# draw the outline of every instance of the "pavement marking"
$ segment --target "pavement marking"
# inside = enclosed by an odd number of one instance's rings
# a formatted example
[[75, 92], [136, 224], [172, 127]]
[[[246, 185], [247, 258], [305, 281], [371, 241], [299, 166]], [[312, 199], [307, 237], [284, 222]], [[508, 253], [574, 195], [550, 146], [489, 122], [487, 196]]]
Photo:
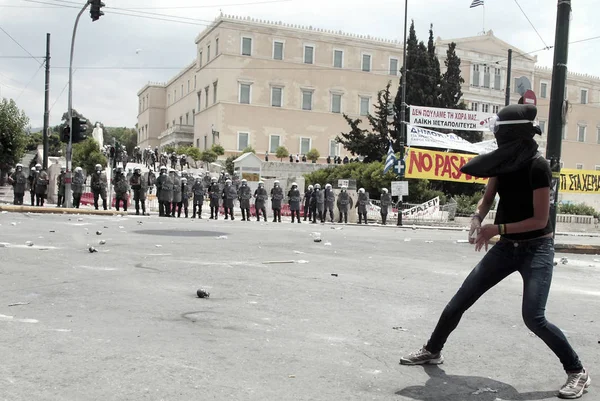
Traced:
[[39, 321], [35, 319], [16, 319], [12, 316], [11, 316], [0, 314], [0, 321], [13, 321], [23, 323], [38, 323]]

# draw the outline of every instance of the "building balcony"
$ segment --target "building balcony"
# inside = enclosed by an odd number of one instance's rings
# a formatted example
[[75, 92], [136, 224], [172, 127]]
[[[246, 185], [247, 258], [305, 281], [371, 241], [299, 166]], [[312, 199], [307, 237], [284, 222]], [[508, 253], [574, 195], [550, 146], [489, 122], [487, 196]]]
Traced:
[[194, 132], [194, 126], [190, 125], [175, 125], [170, 127], [161, 133], [158, 137], [160, 144], [161, 149], [166, 146], [188, 146], [193, 144]]

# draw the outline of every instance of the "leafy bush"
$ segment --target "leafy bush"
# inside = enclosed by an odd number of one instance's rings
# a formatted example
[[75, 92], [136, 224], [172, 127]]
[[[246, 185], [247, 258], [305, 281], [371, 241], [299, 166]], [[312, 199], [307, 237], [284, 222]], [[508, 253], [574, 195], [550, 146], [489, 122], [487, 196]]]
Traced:
[[252, 153], [256, 154], [256, 153], [255, 149], [251, 146], [248, 146], [242, 150], [242, 154], [248, 153]]
[[563, 214], [580, 215], [593, 216], [600, 219], [600, 212], [597, 211], [592, 207], [582, 203], [580, 204], [564, 203], [560, 203], [558, 207], [558, 213]]
[[226, 171], [231, 175], [235, 174], [234, 173], [234, 160], [239, 156], [230, 156], [226, 159], [225, 163]]
[[289, 156], [289, 152], [286, 147], [283, 146], [279, 146], [276, 150], [276, 157], [280, 159], [281, 162], [283, 158], [287, 158]]
[[314, 163], [319, 159], [320, 155], [319, 151], [315, 148], [312, 148], [306, 155], [307, 159], [312, 161]]
[[225, 150], [223, 146], [219, 144], [214, 144], [211, 149], [211, 150], [219, 156], [221, 156], [225, 154]]
[[468, 216], [476, 212], [477, 203], [479, 202], [483, 195], [483, 194], [479, 192], [472, 195], [458, 195], [453, 198], [457, 203], [456, 216]]

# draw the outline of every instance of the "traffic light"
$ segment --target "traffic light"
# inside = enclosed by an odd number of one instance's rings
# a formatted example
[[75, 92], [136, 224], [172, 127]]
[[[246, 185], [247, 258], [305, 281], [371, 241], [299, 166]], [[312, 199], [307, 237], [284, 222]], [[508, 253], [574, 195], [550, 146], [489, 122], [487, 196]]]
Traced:
[[69, 142], [70, 135], [71, 131], [69, 126], [67, 125], [65, 125], [62, 130], [61, 133], [61, 141], [67, 143]]
[[101, 11], [101, 8], [105, 7], [105, 4], [100, 0], [90, 0], [91, 9], [90, 10], [90, 14], [92, 21], [97, 21], [103, 14], [104, 16], [104, 12]]
[[86, 139], [87, 124], [87, 120], [77, 117], [72, 117], [73, 127], [71, 131], [73, 134], [72, 143], [78, 143]]

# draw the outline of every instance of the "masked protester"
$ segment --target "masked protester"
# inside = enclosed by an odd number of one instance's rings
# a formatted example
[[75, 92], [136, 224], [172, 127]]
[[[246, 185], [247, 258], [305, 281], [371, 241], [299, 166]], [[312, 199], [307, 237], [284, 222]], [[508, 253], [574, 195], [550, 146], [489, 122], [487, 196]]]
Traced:
[[313, 185], [309, 185], [307, 189], [304, 194], [303, 203], [303, 220], [306, 221], [308, 216], [308, 220], [312, 220], [312, 217], [310, 205], [311, 200], [313, 191]]
[[267, 221], [266, 207], [266, 203], [268, 196], [266, 189], [264, 187], [264, 181], [259, 181], [257, 189], [254, 194], [255, 200], [255, 209], [256, 213], [257, 221], [260, 221], [260, 213], [263, 212], [264, 221]]
[[295, 217], [297, 218], [297, 222], [301, 224], [300, 217], [300, 206], [301, 194], [298, 188], [298, 185], [295, 181], [292, 185], [290, 190], [287, 195], [292, 218], [291, 222], [294, 223]]
[[273, 222], [277, 222], [281, 223], [281, 210], [283, 198], [284, 198], [283, 191], [278, 180], [274, 180], [274, 186], [271, 190], [271, 203], [274, 216], [273, 218]]
[[75, 167], [74, 173], [72, 181], [73, 201], [73, 207], [79, 209], [81, 202], [81, 197], [84, 189], [85, 181], [85, 177], [83, 171], [81, 167]]
[[36, 206], [44, 206], [44, 203], [47, 197], [49, 182], [49, 177], [46, 171], [42, 169], [40, 165], [40, 170], [36, 178], [35, 190], [36, 194]]
[[386, 225], [389, 208], [392, 202], [392, 200], [391, 196], [388, 192], [388, 188], [383, 188], [382, 190], [382, 194], [380, 198], [380, 212], [382, 220], [382, 225]]
[[121, 167], [117, 167], [115, 171], [115, 175], [113, 179], [113, 184], [115, 192], [115, 202], [116, 210], [119, 211], [121, 201], [122, 203], [124, 212], [127, 212], [128, 194], [129, 188], [128, 184], [127, 179]]
[[95, 165], [95, 170], [91, 177], [91, 187], [94, 198], [94, 204], [95, 210], [98, 210], [98, 202], [100, 196], [102, 199], [103, 205], [103, 209], [107, 211], [107, 182], [106, 175], [102, 171], [102, 167], [99, 163]]
[[329, 212], [331, 224], [334, 222], [334, 214], [335, 194], [332, 188], [331, 184], [326, 184], [324, 194], [325, 201], [324, 205], [324, 209], [323, 220], [326, 220], [328, 210]]
[[31, 206], [35, 206], [35, 185], [37, 181], [37, 176], [42, 167], [40, 164], [36, 164], [35, 166], [31, 168], [28, 178], [29, 189], [31, 201]]
[[251, 189], [247, 184], [247, 180], [242, 178], [240, 187], [238, 192], [240, 205], [242, 216], [242, 221], [250, 221], [250, 215], [251, 217], [250, 208], [250, 200], [252, 197]]
[[360, 188], [359, 190], [357, 203], [356, 207], [358, 210], [359, 219], [358, 224], [362, 224], [362, 220], [364, 220], [364, 224], [368, 224], [367, 217], [367, 208], [370, 202], [369, 197], [364, 188]]
[[202, 179], [199, 177], [197, 177], [192, 188], [193, 198], [193, 214], [192, 218], [196, 218], [196, 214], [198, 209], [198, 218], [201, 219], [202, 217], [202, 208], [204, 201], [205, 190]]
[[57, 207], [62, 207], [64, 206], [65, 198], [65, 185], [66, 171], [66, 167], [62, 165], [59, 175], [57, 176], [56, 183], [58, 189], [57, 198]]
[[[485, 192], [472, 219], [469, 241], [475, 244], [475, 251], [488, 248], [488, 242], [493, 236], [500, 235], [500, 239], [472, 271], [444, 310], [428, 342], [422, 349], [401, 359], [401, 363], [406, 365], [443, 363], [441, 350], [463, 315], [482, 295], [512, 273], [518, 271], [523, 279], [523, 296], [522, 315], [526, 325], [536, 336], [543, 340], [559, 359], [569, 377], [558, 393], [558, 397], [570, 399], [579, 398], [590, 384], [590, 377], [562, 331], [545, 319], [545, 309], [552, 278], [554, 252], [553, 229], [549, 218], [550, 192], [552, 174], [548, 163], [539, 153], [534, 137], [542, 132], [535, 123], [537, 108], [532, 105], [511, 105], [502, 109], [490, 125], [490, 130], [494, 133], [498, 146], [497, 150], [474, 158], [461, 168], [462, 173], [478, 177], [489, 177]], [[500, 197], [494, 224], [481, 225], [494, 201], [496, 194]]]
[[238, 196], [236, 188], [232, 184], [232, 179], [226, 179], [222, 194], [225, 216], [226, 221], [230, 215], [231, 220], [234, 220], [233, 209], [234, 205], [234, 201], [236, 200]]
[[27, 178], [24, 173], [22, 164], [16, 164], [15, 172], [8, 178], [9, 182], [13, 187], [14, 197], [13, 201], [14, 205], [23, 205], [23, 200], [25, 189], [27, 182]]
[[344, 223], [348, 223], [348, 211], [351, 206], [351, 199], [347, 191], [347, 187], [342, 185], [340, 193], [337, 198], [337, 205], [339, 212], [339, 217], [338, 222], [341, 223], [344, 219]]

